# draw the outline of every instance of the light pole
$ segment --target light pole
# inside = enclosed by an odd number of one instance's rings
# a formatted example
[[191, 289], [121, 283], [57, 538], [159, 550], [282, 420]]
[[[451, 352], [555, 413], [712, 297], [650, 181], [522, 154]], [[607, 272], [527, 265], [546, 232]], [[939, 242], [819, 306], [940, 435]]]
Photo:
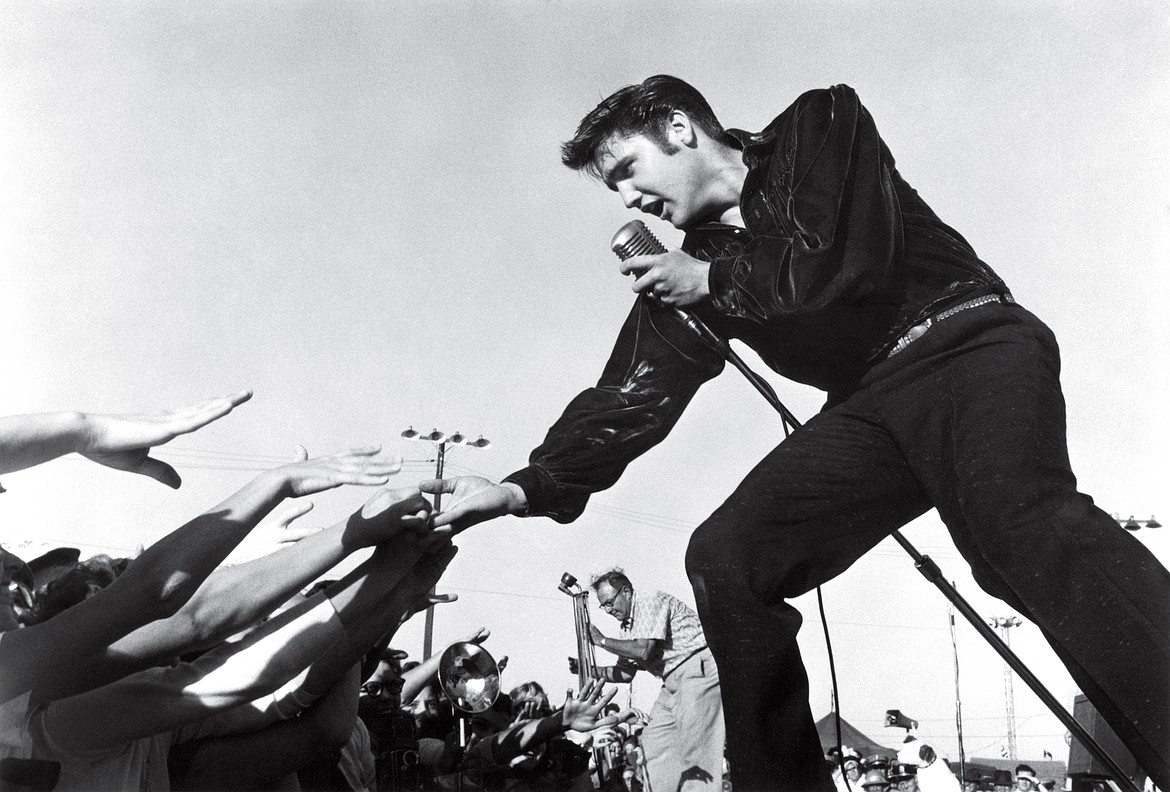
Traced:
[[[1009, 758], [1014, 762], [1017, 758], [1017, 748], [1014, 705], [1013, 676], [1011, 666], [1005, 663], [1004, 670], [1004, 686]], [[1000, 630], [1001, 638], [1010, 649], [1010, 637], [1009, 630], [1022, 624], [1022, 620], [1014, 616], [1007, 617], [990, 617], [987, 624]]]
[[[471, 440], [458, 431], [449, 436], [435, 427], [430, 434], [420, 434], [412, 426], [401, 432], [401, 436], [406, 439], [429, 442], [437, 447], [435, 479], [442, 479], [445, 461], [446, 446], [450, 444], [482, 449], [490, 446], [490, 441], [481, 435], [475, 440]], [[431, 657], [433, 641], [434, 605], [429, 605], [425, 613], [423, 656], [424, 661]], [[441, 504], [441, 492], [433, 495], [433, 511], [438, 514]], [[436, 591], [432, 587], [431, 594]]]
[[1130, 531], [1136, 531], [1142, 528], [1159, 528], [1163, 526], [1155, 520], [1153, 515], [1147, 520], [1136, 520], [1132, 514], [1127, 520], [1122, 520], [1116, 512], [1111, 517], [1122, 527]]

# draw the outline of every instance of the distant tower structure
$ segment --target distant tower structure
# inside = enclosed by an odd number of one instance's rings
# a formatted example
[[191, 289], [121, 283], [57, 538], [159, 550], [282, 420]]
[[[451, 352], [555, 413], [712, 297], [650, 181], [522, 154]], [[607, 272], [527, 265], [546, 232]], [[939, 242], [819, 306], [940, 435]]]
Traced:
[[[1013, 673], [1009, 664], [1004, 664], [1004, 684], [1005, 706], [1007, 726], [1007, 738], [1008, 758], [1013, 761], [1017, 761], [1017, 744], [1015, 722], [1013, 682]], [[1006, 645], [1010, 648], [1010, 629], [1021, 625], [1022, 621], [1017, 617], [1012, 616], [1008, 617], [991, 617], [988, 621], [989, 625], [999, 630], [1001, 638]]]

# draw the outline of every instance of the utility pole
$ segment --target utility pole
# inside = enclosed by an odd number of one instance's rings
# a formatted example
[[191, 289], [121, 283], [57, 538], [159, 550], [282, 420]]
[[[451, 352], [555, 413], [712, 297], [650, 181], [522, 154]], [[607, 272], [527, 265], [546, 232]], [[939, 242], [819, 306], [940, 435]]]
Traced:
[[[449, 436], [437, 429], [433, 429], [431, 433], [425, 435], [418, 432], [411, 426], [400, 433], [404, 439], [428, 442], [436, 446], [437, 451], [435, 479], [443, 479], [446, 446], [450, 444], [483, 449], [489, 447], [491, 442], [481, 435], [477, 440], [470, 440], [459, 431]], [[432, 656], [434, 616], [434, 605], [429, 605], [425, 612], [424, 631], [423, 660], [428, 659]], [[433, 508], [435, 513], [440, 512], [441, 494], [436, 493], [433, 497]], [[431, 594], [436, 592], [432, 587]]]
[[[1012, 761], [1017, 761], [1017, 748], [1014, 707], [1013, 674], [1011, 667], [1005, 663], [1004, 670], [1004, 684], [1005, 706], [1007, 725], [1007, 737], [1009, 757]], [[1009, 617], [992, 617], [988, 619], [988, 624], [993, 627], [999, 629], [1001, 638], [1006, 646], [1010, 647], [1010, 629], [1021, 625], [1022, 621], [1017, 617], [1011, 616]]]

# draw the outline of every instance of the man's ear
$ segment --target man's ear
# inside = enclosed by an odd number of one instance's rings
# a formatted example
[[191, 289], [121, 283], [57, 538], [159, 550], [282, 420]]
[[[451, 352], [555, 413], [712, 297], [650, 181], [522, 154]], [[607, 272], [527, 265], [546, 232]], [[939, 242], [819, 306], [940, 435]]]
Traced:
[[667, 120], [670, 138], [681, 146], [693, 147], [697, 141], [696, 129], [688, 115], [683, 110], [673, 110]]

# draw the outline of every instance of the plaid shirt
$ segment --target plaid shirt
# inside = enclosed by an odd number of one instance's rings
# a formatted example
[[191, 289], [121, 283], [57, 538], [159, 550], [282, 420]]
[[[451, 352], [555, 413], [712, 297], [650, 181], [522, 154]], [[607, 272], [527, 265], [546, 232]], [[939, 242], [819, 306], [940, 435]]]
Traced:
[[663, 642], [661, 655], [645, 663], [630, 661], [634, 666], [661, 678], [666, 676], [691, 655], [707, 646], [697, 613], [672, 595], [657, 591], [642, 592], [634, 591], [632, 597], [630, 617], [621, 624], [621, 639], [653, 639]]

